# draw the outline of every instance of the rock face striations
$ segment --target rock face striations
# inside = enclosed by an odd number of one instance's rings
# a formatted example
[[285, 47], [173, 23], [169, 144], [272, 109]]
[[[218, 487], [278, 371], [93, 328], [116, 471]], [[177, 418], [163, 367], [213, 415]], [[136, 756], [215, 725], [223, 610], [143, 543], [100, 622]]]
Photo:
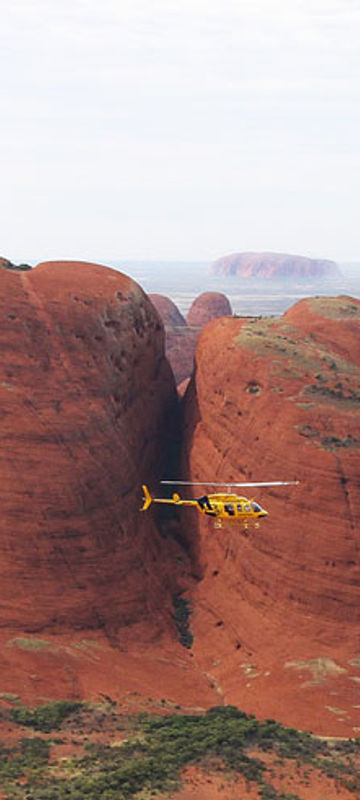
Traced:
[[[195, 651], [200, 667], [211, 675], [227, 701], [258, 713], [285, 718], [289, 723], [309, 727], [309, 705], [312, 709], [312, 724], [356, 730], [355, 697], [360, 671], [358, 628], [360, 616], [360, 576], [359, 553], [360, 500], [358, 477], [360, 469], [360, 301], [348, 297], [317, 298], [299, 302], [279, 319], [222, 319], [207, 326], [199, 339], [196, 357], [196, 371], [185, 400], [184, 477], [196, 481], [239, 481], [300, 480], [300, 486], [249, 490], [270, 513], [260, 528], [245, 535], [238, 526], [225, 523], [222, 531], [214, 530], [211, 520], [188, 515], [186, 526], [202, 578], [193, 594]], [[344, 710], [337, 717], [333, 707]]]
[[[112, 636], [119, 628], [144, 622], [150, 636], [164, 624], [171, 577], [169, 567], [164, 568], [164, 548], [151, 516], [138, 514], [141, 483], [156, 479], [161, 470], [175, 417], [175, 394], [172, 376], [163, 351], [163, 330], [149, 300], [136, 283], [118, 272], [89, 263], [44, 263], [32, 271], [16, 273], [0, 268], [0, 329], [1, 351], [0, 403], [0, 482], [1, 504], [0, 537], [0, 626], [13, 626], [23, 630], [103, 628]], [[156, 580], [151, 577], [156, 563]]]
[[340, 270], [335, 262], [322, 259], [312, 259], [301, 256], [266, 252], [262, 253], [248, 252], [231, 254], [218, 259], [212, 265], [210, 271], [215, 274], [234, 275], [250, 278], [268, 278], [285, 280], [290, 279], [302, 280], [307, 279], [318, 279], [340, 275]]

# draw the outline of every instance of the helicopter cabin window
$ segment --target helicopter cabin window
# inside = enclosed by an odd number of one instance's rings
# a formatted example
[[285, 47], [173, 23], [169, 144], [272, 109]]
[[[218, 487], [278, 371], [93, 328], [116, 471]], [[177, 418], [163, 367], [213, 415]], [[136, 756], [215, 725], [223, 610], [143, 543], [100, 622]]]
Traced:
[[247, 512], [250, 512], [251, 510], [250, 504], [246, 503], [244, 506], [244, 510]]
[[225, 512], [231, 516], [234, 516], [235, 514], [235, 509], [233, 504], [228, 503], [224, 505], [224, 508]]
[[252, 502], [252, 507], [253, 511], [258, 512], [260, 512], [262, 510], [260, 506], [255, 502]]
[[243, 511], [241, 504], [237, 504], [237, 506], [236, 507], [238, 512], [241, 513], [242, 513], [242, 509]]
[[212, 506], [207, 495], [204, 496], [199, 498], [197, 501], [200, 507], [205, 510], [212, 510]]

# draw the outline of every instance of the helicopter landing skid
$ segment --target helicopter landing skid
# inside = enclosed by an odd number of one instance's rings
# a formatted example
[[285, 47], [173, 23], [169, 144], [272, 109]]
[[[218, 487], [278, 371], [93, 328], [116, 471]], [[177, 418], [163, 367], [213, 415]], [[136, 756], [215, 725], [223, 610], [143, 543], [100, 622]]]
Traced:
[[[242, 531], [245, 536], [249, 534], [251, 529], [259, 529], [260, 527], [260, 523], [256, 521], [252, 524], [249, 525], [249, 523], [246, 519], [243, 524], [243, 531]], [[221, 529], [223, 528], [222, 519], [218, 519], [214, 521], [214, 529]]]
[[247, 522], [245, 522], [243, 528], [243, 533], [245, 536], [249, 536], [251, 531], [252, 530], [261, 528], [260, 527], [260, 523], [258, 522], [253, 522], [255, 523], [249, 525]]

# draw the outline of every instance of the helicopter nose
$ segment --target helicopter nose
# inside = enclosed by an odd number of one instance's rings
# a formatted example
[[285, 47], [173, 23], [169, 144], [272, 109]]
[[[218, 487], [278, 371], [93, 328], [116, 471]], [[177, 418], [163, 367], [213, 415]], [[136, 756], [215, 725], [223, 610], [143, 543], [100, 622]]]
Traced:
[[265, 517], [269, 514], [268, 513], [266, 510], [262, 509], [258, 516], [261, 517]]

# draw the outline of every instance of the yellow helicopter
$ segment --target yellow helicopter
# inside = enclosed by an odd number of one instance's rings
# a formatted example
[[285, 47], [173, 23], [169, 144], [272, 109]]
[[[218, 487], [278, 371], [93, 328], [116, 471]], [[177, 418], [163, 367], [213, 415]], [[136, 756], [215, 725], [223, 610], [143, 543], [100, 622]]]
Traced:
[[[232, 493], [222, 493], [206, 494], [196, 499], [188, 500], [182, 499], [178, 493], [174, 492], [171, 499], [167, 498], [157, 498], [152, 496], [147, 486], [143, 484], [142, 488], [144, 493], [142, 511], [146, 511], [152, 503], [167, 504], [178, 506], [189, 506], [194, 507], [201, 513], [213, 518], [215, 527], [221, 528], [223, 521], [230, 522], [242, 522], [246, 531], [249, 521], [253, 521], [256, 527], [260, 526], [257, 519], [266, 517], [269, 513], [254, 500]], [[228, 490], [238, 487], [269, 487], [291, 485], [298, 485], [299, 481], [246, 482], [233, 484], [225, 483], [207, 483], [184, 481], [171, 481], [165, 480], [160, 483], [170, 485], [193, 486], [227, 487]]]

